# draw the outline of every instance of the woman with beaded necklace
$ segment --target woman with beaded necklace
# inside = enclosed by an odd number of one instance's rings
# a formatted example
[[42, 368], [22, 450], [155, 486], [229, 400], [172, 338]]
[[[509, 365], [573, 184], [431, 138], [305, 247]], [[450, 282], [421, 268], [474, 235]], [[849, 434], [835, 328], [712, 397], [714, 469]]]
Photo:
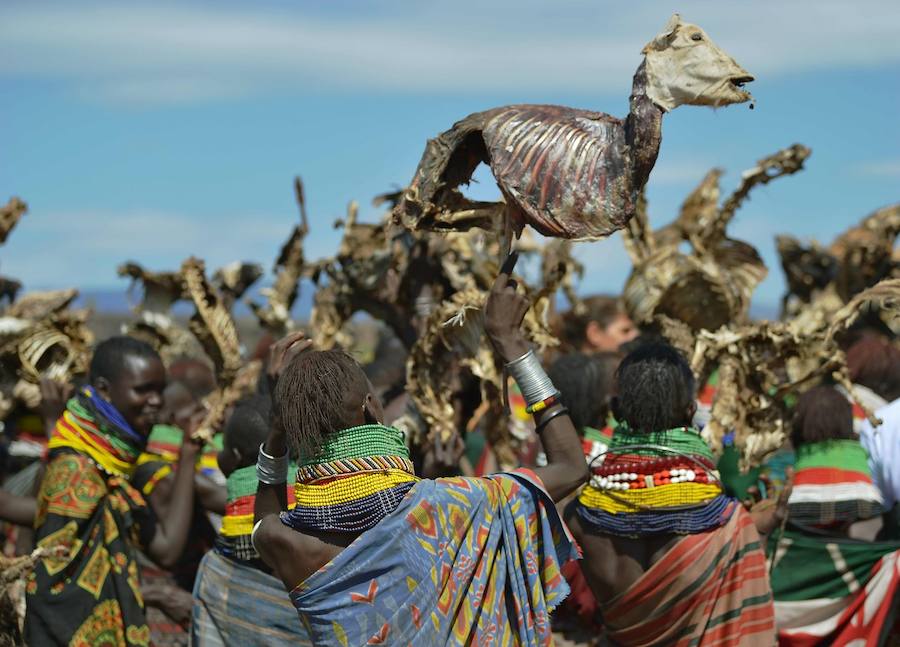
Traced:
[[673, 347], [660, 342], [645, 344], [625, 357], [616, 372], [616, 394], [611, 403], [617, 425], [607, 452], [591, 461], [592, 478], [566, 512], [566, 518], [585, 555], [581, 568], [598, 601], [608, 637], [620, 645], [771, 645], [775, 639], [774, 613], [761, 539], [756, 526], [770, 531], [783, 511], [786, 495], [776, 505], [768, 500], [769, 511], [748, 513], [736, 499], [725, 497], [710, 449], [690, 423], [696, 410], [694, 377], [685, 358]]
[[[284, 584], [315, 645], [406, 644], [543, 644], [551, 642], [549, 613], [569, 592], [559, 566], [577, 556], [577, 550], [552, 503], [577, 489], [588, 477], [580, 442], [556, 391], [519, 330], [529, 304], [510, 277], [515, 257], [507, 260], [485, 306], [485, 327], [494, 347], [521, 388], [532, 411], [549, 460], [547, 467], [485, 477], [420, 480], [415, 476], [401, 432], [383, 425], [381, 406], [359, 365], [341, 351], [314, 352], [300, 334], [290, 335], [274, 347], [268, 370], [275, 383], [273, 430], [259, 451], [254, 546]], [[300, 451], [295, 508], [286, 510], [287, 441]]]

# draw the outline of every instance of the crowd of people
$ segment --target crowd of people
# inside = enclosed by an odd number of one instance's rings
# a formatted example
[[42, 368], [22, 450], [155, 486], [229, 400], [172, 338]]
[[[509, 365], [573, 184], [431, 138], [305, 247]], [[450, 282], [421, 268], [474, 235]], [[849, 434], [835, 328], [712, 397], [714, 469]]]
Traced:
[[[3, 407], [1, 645], [443, 645], [447, 644], [744, 645], [885, 644], [893, 634], [900, 590], [900, 361], [896, 238], [900, 207], [882, 209], [828, 252], [815, 245], [783, 256], [790, 285], [781, 322], [753, 322], [748, 299], [732, 298], [740, 268], [722, 254], [713, 273], [683, 211], [677, 230], [651, 232], [645, 221], [627, 235], [631, 249], [687, 240], [696, 249], [676, 252], [693, 263], [689, 274], [674, 268], [662, 289], [650, 290], [669, 261], [653, 255], [638, 260], [623, 296], [579, 297], [572, 287], [580, 268], [568, 249], [521, 240], [518, 248], [543, 260], [541, 284], [515, 269], [519, 251], [499, 262], [499, 242], [477, 242], [471, 233], [424, 234], [348, 220], [338, 257], [311, 264], [301, 252], [307, 216], [282, 250], [267, 305], [255, 307], [263, 332], [252, 350], [239, 345], [231, 306], [260, 274], [243, 267], [210, 281], [193, 258], [180, 272], [151, 274], [132, 264], [126, 272], [144, 284], [145, 300], [124, 333], [95, 343], [69, 295], [9, 296], [0, 332]], [[302, 275], [319, 281], [314, 312], [305, 327], [289, 315]], [[347, 322], [361, 309], [369, 313], [378, 338], [363, 361]], [[167, 310], [184, 298], [197, 310], [188, 333]], [[713, 244], [733, 249], [743, 244], [723, 236]], [[560, 290], [570, 298], [567, 310], [555, 304]], [[700, 282], [706, 305], [694, 303]]]

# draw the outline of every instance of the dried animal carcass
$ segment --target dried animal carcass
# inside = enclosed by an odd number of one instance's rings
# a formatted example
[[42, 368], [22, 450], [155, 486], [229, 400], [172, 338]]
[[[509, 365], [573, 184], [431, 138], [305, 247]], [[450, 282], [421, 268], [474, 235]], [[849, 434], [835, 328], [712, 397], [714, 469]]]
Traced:
[[27, 211], [27, 204], [17, 197], [12, 197], [7, 204], [0, 208], [0, 244], [5, 243], [7, 238], [12, 230]]
[[[741, 87], [754, 78], [711, 41], [702, 28], [683, 22], [677, 14], [643, 50], [644, 58], [634, 77], [629, 116], [623, 120], [601, 113], [558, 106], [534, 105], [506, 106], [470, 115], [428, 143], [412, 181], [394, 211], [396, 219], [411, 229], [459, 230], [474, 227], [519, 232], [527, 223], [546, 236], [595, 241], [623, 227], [633, 216], [638, 196], [646, 183], [658, 155], [663, 114], [681, 105], [721, 106], [745, 102], [752, 97]], [[457, 187], [469, 181], [479, 163], [489, 164], [505, 202], [478, 202], [467, 199]]]
[[224, 422], [227, 410], [242, 397], [254, 391], [261, 371], [261, 362], [257, 361], [244, 364], [241, 357], [241, 350], [235, 322], [225, 300], [215, 287], [207, 280], [203, 261], [192, 257], [182, 263], [182, 274], [187, 294], [193, 302], [196, 310], [189, 323], [191, 329], [214, 364], [218, 388], [206, 398], [207, 413], [194, 435], [208, 442]]
[[300, 224], [295, 226], [287, 240], [281, 249], [272, 269], [276, 277], [273, 286], [261, 290], [261, 294], [267, 298], [265, 306], [250, 302], [250, 307], [264, 328], [277, 337], [281, 336], [293, 327], [290, 312], [298, 296], [300, 280], [305, 274], [307, 269], [304, 255], [303, 242], [309, 230], [303, 184], [300, 177], [295, 177], [294, 181], [295, 197], [299, 208], [301, 220]]
[[[723, 436], [734, 430], [734, 443], [740, 452], [743, 466], [757, 465], [770, 453], [783, 445], [790, 416], [784, 397], [804, 391], [818, 378], [830, 377], [853, 396], [854, 390], [847, 374], [846, 360], [836, 338], [852, 324], [866, 306], [874, 304], [895, 321], [900, 319], [900, 279], [883, 281], [859, 294], [828, 322], [816, 329], [805, 328], [798, 319], [785, 322], [763, 321], [741, 325], [726, 325], [715, 331], [702, 330], [686, 337], [684, 324], [664, 317], [657, 318], [664, 332], [689, 354], [694, 375], [707, 375], [713, 366], [719, 370], [718, 387], [712, 403], [711, 418], [701, 433], [715, 451], [721, 451]], [[872, 412], [866, 411], [873, 420]]]
[[[365, 312], [387, 324], [406, 347], [411, 347], [417, 338], [416, 320], [417, 305], [426, 310], [453, 290], [442, 268], [443, 263], [452, 263], [451, 255], [444, 258], [431, 252], [428, 241], [394, 225], [387, 217], [376, 223], [362, 223], [358, 221], [358, 205], [351, 202], [346, 220], [337, 222], [335, 226], [343, 229], [343, 235], [336, 257], [320, 262], [316, 278], [319, 287], [315, 296], [311, 320], [311, 327], [317, 347], [328, 348], [336, 344], [347, 345], [349, 340], [343, 334], [342, 327], [356, 312]], [[458, 276], [461, 284], [473, 278]]]
[[858, 293], [886, 278], [900, 277], [900, 259], [895, 248], [897, 237], [900, 232], [900, 203], [878, 209], [855, 226], [838, 236], [828, 248], [824, 248], [814, 241], [805, 245], [793, 237], [781, 235], [777, 239], [777, 247], [787, 281], [787, 290], [782, 299], [782, 318], [795, 318], [802, 321], [805, 328], [815, 328], [830, 320], [838, 310]]
[[191, 357], [202, 353], [202, 349], [195, 338], [182, 326], [177, 323], [171, 313], [171, 308], [177, 301], [189, 298], [181, 272], [154, 272], [147, 270], [132, 260], [119, 266], [117, 272], [120, 277], [130, 277], [129, 293], [135, 291], [139, 285], [142, 289], [141, 299], [133, 308], [138, 320], [122, 325], [122, 333], [147, 342], [159, 353], [166, 365], [181, 357]]
[[[695, 330], [703, 329], [714, 330], [729, 322], [744, 323], [747, 319], [751, 296], [759, 282], [766, 276], [767, 268], [752, 245], [726, 237], [726, 230], [735, 213], [754, 187], [801, 170], [810, 153], [809, 148], [796, 144], [759, 161], [756, 166], [744, 172], [739, 187], [720, 205], [719, 180], [723, 172], [718, 169], [711, 170], [685, 201], [675, 222], [656, 231], [650, 230], [645, 213], [642, 208], [623, 233], [627, 249], [635, 265], [622, 293], [632, 318], [643, 323], [651, 321], [655, 315], [664, 315], [682, 321]], [[687, 241], [691, 253], [684, 253], [680, 248]]]
[[[451, 377], [463, 369], [468, 369], [480, 382], [484, 429], [502, 467], [512, 467], [515, 463], [515, 455], [509, 435], [504, 402], [503, 373], [484, 331], [484, 317], [483, 310], [487, 297], [487, 291], [472, 289], [457, 292], [437, 307], [428, 318], [423, 333], [411, 350], [407, 363], [407, 390], [431, 438], [449, 439], [456, 431], [453, 414]], [[533, 307], [527, 312], [523, 325], [525, 334], [540, 350], [557, 345], [558, 341], [542, 323], [539, 315]]]
[[0, 393], [0, 420], [7, 415], [17, 400], [34, 409], [40, 402], [39, 380], [43, 377], [68, 382], [74, 375], [86, 373], [88, 367], [93, 336], [87, 326], [88, 310], [70, 308], [78, 293], [72, 289], [46, 292], [29, 293], [0, 313]]
[[0, 647], [19, 647], [24, 644], [22, 635], [24, 627], [26, 604], [25, 591], [27, 578], [40, 559], [51, 559], [67, 551], [66, 546], [59, 545], [55, 546], [42, 546], [37, 548], [28, 555], [14, 557], [0, 556]]

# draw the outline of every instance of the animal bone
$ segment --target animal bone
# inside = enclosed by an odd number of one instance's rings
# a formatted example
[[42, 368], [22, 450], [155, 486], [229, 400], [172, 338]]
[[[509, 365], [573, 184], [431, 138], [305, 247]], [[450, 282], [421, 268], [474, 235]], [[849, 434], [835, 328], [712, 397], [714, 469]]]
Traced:
[[[621, 120], [602, 113], [557, 106], [537, 105], [510, 105], [470, 115], [428, 143], [415, 175], [394, 211], [395, 220], [413, 230], [463, 230], [475, 227], [520, 233], [527, 223], [544, 235], [579, 240], [597, 240], [623, 227], [634, 215], [637, 200], [659, 155], [662, 115], [681, 104], [719, 106], [748, 101], [751, 96], [740, 87], [754, 78], [717, 47], [699, 27], [683, 22], [676, 14], [655, 39], [643, 49], [644, 60], [635, 74], [628, 118]], [[505, 201], [501, 202], [478, 202], [467, 199], [457, 187], [469, 181], [478, 164], [489, 164]]]

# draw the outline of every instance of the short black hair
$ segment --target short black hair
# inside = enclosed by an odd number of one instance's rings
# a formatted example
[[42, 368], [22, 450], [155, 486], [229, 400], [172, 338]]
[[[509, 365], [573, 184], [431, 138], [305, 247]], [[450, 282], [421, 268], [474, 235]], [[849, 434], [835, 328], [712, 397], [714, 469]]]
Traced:
[[624, 358], [616, 371], [617, 399], [614, 413], [620, 421], [626, 423], [631, 431], [645, 433], [668, 430], [689, 423], [686, 417], [695, 401], [695, 378], [685, 357], [675, 348], [667, 343], [651, 342], [638, 347]]
[[849, 439], [854, 438], [852, 406], [844, 395], [831, 386], [822, 385], [811, 389], [800, 396], [793, 416], [791, 439], [795, 448], [803, 444], [838, 439]]
[[608, 412], [609, 399], [612, 389], [614, 373], [619, 359], [615, 353], [588, 354], [584, 353], [571, 353], [559, 357], [550, 367], [548, 374], [556, 388], [560, 391], [562, 403], [569, 409], [569, 415], [578, 433], [586, 427], [602, 424]]
[[239, 401], [224, 427], [223, 436], [223, 441], [226, 447], [237, 449], [246, 463], [237, 467], [245, 467], [255, 463], [260, 445], [265, 442], [270, 429], [271, 403], [271, 398], [264, 395], [251, 395]]
[[103, 341], [96, 346], [90, 365], [89, 371], [90, 381], [92, 385], [97, 379], [102, 377], [111, 381], [117, 380], [124, 366], [125, 358], [131, 356], [160, 359], [159, 354], [148, 344], [135, 338], [127, 336], [114, 336]]

